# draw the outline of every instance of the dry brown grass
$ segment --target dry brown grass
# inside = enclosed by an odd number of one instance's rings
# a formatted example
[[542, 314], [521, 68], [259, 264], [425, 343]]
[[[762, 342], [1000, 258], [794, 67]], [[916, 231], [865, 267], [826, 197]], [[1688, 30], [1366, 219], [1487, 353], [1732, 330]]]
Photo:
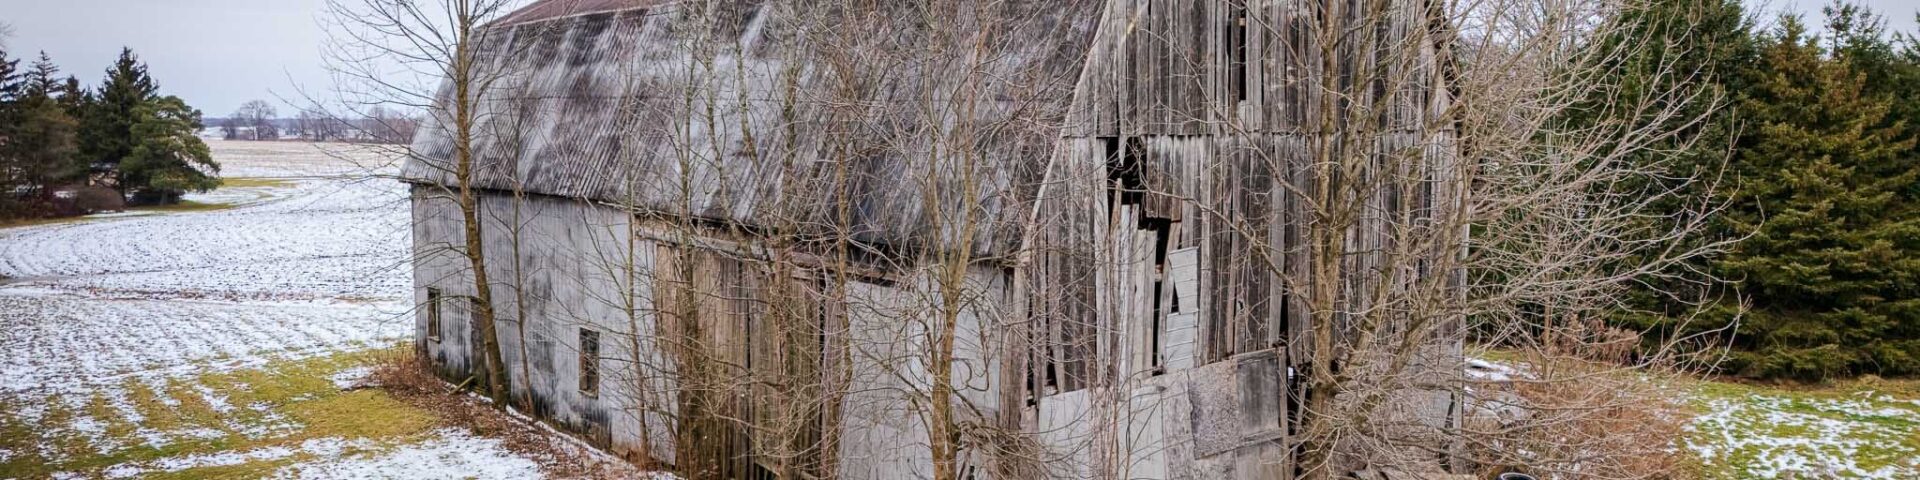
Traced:
[[1481, 461], [1488, 475], [1505, 471], [1521, 471], [1545, 478], [1580, 479], [1659, 479], [1692, 477], [1692, 463], [1682, 450], [1673, 447], [1692, 414], [1679, 396], [1671, 395], [1672, 381], [1657, 374], [1622, 370], [1619, 366], [1569, 357], [1526, 356], [1519, 359], [1527, 378], [1517, 378], [1512, 382], [1475, 382], [1473, 387], [1481, 399], [1498, 398], [1520, 404], [1525, 412], [1521, 419], [1503, 421], [1487, 416], [1469, 416], [1465, 428], [1478, 432], [1468, 437], [1488, 441], [1470, 444], [1470, 457]]
[[608, 455], [596, 454], [575, 443], [555, 436], [564, 434], [542, 427], [523, 417], [515, 417], [495, 408], [487, 400], [467, 393], [435, 376], [429, 365], [411, 352], [401, 351], [383, 357], [368, 376], [374, 386], [417, 408], [438, 413], [440, 423], [445, 426], [465, 429], [477, 435], [501, 440], [504, 448], [540, 463], [545, 473], [554, 478], [581, 478], [596, 479], [633, 478], [642, 473], [637, 467]]

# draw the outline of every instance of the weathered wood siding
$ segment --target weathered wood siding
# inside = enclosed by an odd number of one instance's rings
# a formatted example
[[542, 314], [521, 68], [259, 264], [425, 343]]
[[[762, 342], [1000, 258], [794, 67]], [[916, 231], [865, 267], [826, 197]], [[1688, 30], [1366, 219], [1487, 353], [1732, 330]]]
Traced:
[[[1046, 230], [1037, 237], [1029, 273], [1034, 279], [1035, 353], [1025, 367], [1039, 386], [1025, 425], [1043, 432], [1072, 425], [1073, 434], [1049, 433], [1047, 443], [1087, 476], [1124, 474], [1139, 478], [1277, 478], [1287, 470], [1286, 421], [1294, 375], [1314, 355], [1304, 342], [1312, 318], [1300, 293], [1317, 281], [1343, 282], [1340, 312], [1363, 312], [1378, 274], [1412, 279], [1458, 272], [1383, 272], [1384, 256], [1400, 235], [1432, 235], [1421, 227], [1461, 192], [1448, 190], [1456, 150], [1449, 125], [1433, 123], [1449, 102], [1430, 43], [1423, 2], [1388, 1], [1388, 21], [1359, 29], [1333, 49], [1320, 36], [1359, 16], [1362, 4], [1302, 0], [1125, 0], [1107, 2], [1056, 151], [1055, 189], [1042, 200]], [[1357, 196], [1362, 214], [1342, 245], [1343, 279], [1316, 279], [1306, 270], [1306, 233], [1316, 220], [1302, 200], [1313, 189], [1315, 162], [1345, 154], [1342, 135], [1357, 127], [1343, 122], [1371, 122], [1367, 148], [1378, 162], [1351, 183], [1379, 185]], [[1447, 391], [1409, 391], [1382, 414], [1440, 425], [1448, 420], [1453, 401]], [[1424, 348], [1417, 371], [1439, 385], [1457, 368], [1458, 338]], [[1387, 56], [1359, 47], [1370, 37], [1381, 50], [1396, 48], [1416, 54]], [[1119, 458], [1101, 455], [1103, 445], [1118, 445]], [[1371, 78], [1380, 88], [1356, 84]]]

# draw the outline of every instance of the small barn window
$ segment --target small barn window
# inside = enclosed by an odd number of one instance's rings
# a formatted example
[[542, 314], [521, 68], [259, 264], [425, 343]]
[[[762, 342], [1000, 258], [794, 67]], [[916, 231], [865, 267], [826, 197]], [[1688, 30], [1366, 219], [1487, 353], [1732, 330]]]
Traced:
[[430, 287], [427, 289], [426, 312], [427, 317], [426, 334], [427, 338], [432, 341], [439, 341], [441, 329], [441, 298], [442, 294], [439, 288]]
[[582, 327], [579, 331], [579, 390], [589, 396], [597, 396], [600, 376], [598, 361], [600, 357], [599, 338], [599, 332]]
[[1245, 0], [1228, 1], [1231, 10], [1227, 34], [1228, 51], [1230, 56], [1229, 62], [1228, 83], [1234, 97], [1237, 101], [1248, 101], [1248, 60], [1249, 22], [1248, 9]]

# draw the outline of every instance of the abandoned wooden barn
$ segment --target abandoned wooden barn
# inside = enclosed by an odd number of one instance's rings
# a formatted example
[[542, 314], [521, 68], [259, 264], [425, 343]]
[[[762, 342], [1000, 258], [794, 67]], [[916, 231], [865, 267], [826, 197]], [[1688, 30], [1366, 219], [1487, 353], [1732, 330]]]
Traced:
[[[543, 0], [489, 24], [477, 59], [488, 86], [474, 91], [470, 177], [511, 396], [538, 416], [618, 453], [718, 478], [919, 478], [933, 475], [938, 430], [970, 452], [957, 460], [972, 477], [1280, 478], [1289, 468], [1307, 347], [1306, 209], [1296, 189], [1337, 123], [1322, 108], [1327, 64], [1303, 28], [1329, 10], [1311, 0], [1041, 0], [998, 2], [704, 2]], [[450, 82], [438, 113], [423, 126], [402, 176], [413, 185], [417, 347], [455, 382], [474, 376], [483, 363], [459, 196], [461, 181]], [[1451, 204], [1444, 177], [1455, 155], [1450, 128], [1432, 118], [1449, 102], [1434, 47], [1423, 44], [1383, 100], [1373, 144], [1415, 151], [1407, 187], [1366, 194], [1376, 209], [1420, 216]], [[1455, 395], [1445, 388], [1406, 391], [1397, 404], [1413, 422], [1442, 428], [1457, 416]], [[1393, 19], [1375, 38], [1425, 42], [1426, 1], [1392, 0]], [[1376, 251], [1396, 233], [1362, 222], [1351, 251]], [[1433, 342], [1435, 376], [1457, 371], [1458, 344]]]

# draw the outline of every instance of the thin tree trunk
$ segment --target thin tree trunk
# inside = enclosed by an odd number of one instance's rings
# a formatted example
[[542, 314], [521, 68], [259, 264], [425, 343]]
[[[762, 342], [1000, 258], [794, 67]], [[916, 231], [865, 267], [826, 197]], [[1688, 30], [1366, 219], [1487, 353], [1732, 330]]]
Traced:
[[472, 35], [476, 27], [471, 14], [465, 10], [471, 7], [463, 2], [456, 5], [456, 16], [459, 20], [459, 35], [452, 72], [454, 91], [454, 104], [456, 179], [459, 189], [459, 203], [463, 220], [466, 246], [463, 250], [472, 269], [474, 286], [473, 319], [478, 322], [482, 337], [483, 363], [488, 383], [488, 394], [496, 408], [505, 408], [508, 400], [504, 364], [502, 360], [493, 308], [493, 296], [486, 266], [483, 230], [479, 213], [478, 197], [472, 185], [474, 162], [473, 142], [475, 117], [473, 91], [475, 61], [472, 51]]

